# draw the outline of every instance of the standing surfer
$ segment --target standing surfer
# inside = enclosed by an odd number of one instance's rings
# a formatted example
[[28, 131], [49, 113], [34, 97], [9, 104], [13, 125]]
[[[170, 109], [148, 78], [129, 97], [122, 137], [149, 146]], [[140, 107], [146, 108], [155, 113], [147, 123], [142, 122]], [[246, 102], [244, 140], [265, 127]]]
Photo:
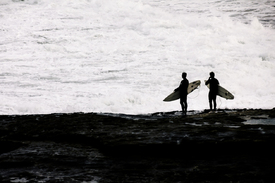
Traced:
[[218, 91], [219, 82], [215, 77], [215, 76], [214, 72], [210, 72], [210, 76], [208, 80], [204, 83], [207, 85], [209, 84], [210, 85], [209, 90], [210, 88], [209, 92], [209, 96], [208, 94], [210, 109], [212, 112], [212, 100], [214, 104], [214, 112], [216, 109], [216, 98]]
[[187, 93], [188, 95], [187, 91], [189, 83], [189, 82], [186, 77], [187, 77], [187, 73], [183, 72], [182, 75], [183, 80], [181, 82], [178, 88], [175, 89], [175, 93], [176, 91], [180, 91], [180, 102], [183, 114], [184, 115], [186, 115], [187, 109]]

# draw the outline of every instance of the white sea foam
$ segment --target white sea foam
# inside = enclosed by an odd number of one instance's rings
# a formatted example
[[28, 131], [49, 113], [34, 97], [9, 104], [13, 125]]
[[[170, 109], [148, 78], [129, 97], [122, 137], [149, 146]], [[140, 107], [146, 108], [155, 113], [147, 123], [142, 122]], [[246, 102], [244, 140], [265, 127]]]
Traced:
[[202, 86], [188, 96], [189, 110], [199, 110], [208, 108], [207, 87], [203, 85], [203, 80], [207, 79], [210, 71], [214, 71], [220, 84], [235, 95], [235, 100], [218, 99], [218, 108], [273, 108], [275, 97], [275, 54], [274, 50], [275, 38], [274, 20], [275, 2], [267, 1], [249, 2], [242, 0], [232, 2], [204, 0], [185, 1], [173, 0], [164, 2], [159, 0], [77, 0], [26, 0], [22, 1], [10, 0], [3, 0], [0, 4], [0, 18], [1, 22], [0, 33], [0, 59], [1, 63], [0, 84], [0, 114], [19, 114], [77, 112], [145, 113], [161, 111], [180, 110], [179, 101], [166, 103], [161, 101], [178, 86], [181, 80], [181, 72], [187, 72], [189, 81], [202, 80]]

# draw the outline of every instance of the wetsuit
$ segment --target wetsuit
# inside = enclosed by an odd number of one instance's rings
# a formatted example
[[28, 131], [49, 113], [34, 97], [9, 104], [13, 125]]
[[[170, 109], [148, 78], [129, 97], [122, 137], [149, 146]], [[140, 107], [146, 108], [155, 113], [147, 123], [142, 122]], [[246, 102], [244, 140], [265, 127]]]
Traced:
[[187, 110], [187, 91], [189, 83], [189, 82], [186, 78], [182, 80], [179, 87], [176, 89], [174, 90], [176, 91], [180, 91], [180, 102], [182, 109], [183, 113], [186, 114]]
[[214, 104], [214, 110], [216, 110], [216, 97], [218, 92], [218, 88], [219, 82], [216, 78], [209, 78], [206, 82], [205, 84], [207, 85], [210, 84], [210, 89], [208, 97], [209, 99], [210, 110], [212, 110], [212, 100]]

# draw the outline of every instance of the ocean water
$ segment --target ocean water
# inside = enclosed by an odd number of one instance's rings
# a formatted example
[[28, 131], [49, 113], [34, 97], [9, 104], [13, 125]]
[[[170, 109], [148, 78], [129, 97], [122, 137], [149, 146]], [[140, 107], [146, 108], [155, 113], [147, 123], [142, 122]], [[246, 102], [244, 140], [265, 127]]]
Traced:
[[202, 110], [208, 108], [208, 89], [202, 82], [209, 77], [209, 72], [214, 71], [221, 86], [227, 89], [235, 96], [234, 100], [217, 99], [219, 108], [273, 108], [275, 100], [275, 0], [237, 0], [233, 1], [225, 0], [165, 0], [60, 0], [0, 0], [0, 7], [0, 114], [34, 114], [84, 112], [100, 112], [134, 114], [143, 114], [162, 111], [180, 110], [179, 101], [163, 102], [163, 99], [179, 85], [182, 72], [187, 72], [188, 81], [201, 80], [203, 85], [188, 96], [189, 110]]

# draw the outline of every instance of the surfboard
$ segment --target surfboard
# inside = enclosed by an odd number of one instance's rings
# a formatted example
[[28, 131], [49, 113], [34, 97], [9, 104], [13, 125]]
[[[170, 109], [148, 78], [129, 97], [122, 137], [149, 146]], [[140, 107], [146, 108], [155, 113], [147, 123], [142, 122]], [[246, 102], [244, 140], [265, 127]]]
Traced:
[[[224, 98], [227, 99], [234, 99], [233, 93], [232, 95], [228, 90], [227, 90], [221, 86], [219, 84], [218, 88], [218, 92], [217, 95], [219, 95], [219, 96]], [[210, 86], [208, 83], [207, 87], [209, 88]], [[206, 80], [205, 81], [206, 83]]]
[[[195, 90], [196, 89], [197, 89], [201, 82], [200, 80], [195, 80], [197, 81], [194, 81], [190, 83], [189, 83], [187, 91], [187, 95], [188, 94]], [[176, 93], [174, 90], [174, 92], [167, 96], [163, 101], [167, 102], [170, 101], [176, 100], [180, 98], [180, 91], [176, 91]]]

